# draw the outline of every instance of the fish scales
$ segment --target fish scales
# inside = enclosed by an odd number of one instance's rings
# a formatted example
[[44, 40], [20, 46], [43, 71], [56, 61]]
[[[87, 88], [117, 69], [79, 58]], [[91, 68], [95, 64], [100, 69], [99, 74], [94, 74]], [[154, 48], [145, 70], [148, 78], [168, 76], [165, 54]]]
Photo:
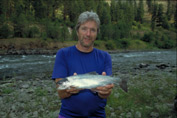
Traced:
[[80, 89], [90, 89], [95, 88], [99, 86], [104, 86], [108, 84], [115, 83], [113, 84], [118, 84], [120, 80], [120, 78], [118, 77], [114, 78], [116, 77], [106, 76], [100, 75], [84, 74], [79, 74], [81, 75], [77, 75], [66, 77], [68, 78], [63, 78], [63, 80], [58, 82], [59, 86], [58, 89], [61, 90], [68, 89], [72, 87], [74, 87]]

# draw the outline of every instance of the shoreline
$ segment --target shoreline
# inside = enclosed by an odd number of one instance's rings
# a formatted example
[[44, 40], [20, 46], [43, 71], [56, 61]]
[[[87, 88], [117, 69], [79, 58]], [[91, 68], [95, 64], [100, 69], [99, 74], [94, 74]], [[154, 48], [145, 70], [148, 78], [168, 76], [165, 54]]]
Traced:
[[[38, 48], [40, 49], [35, 48], [37, 49], [12, 49], [0, 50], [0, 55], [55, 55], [59, 49], [60, 49], [62, 48], [54, 49], [44, 49]], [[122, 53], [137, 52], [141, 52], [156, 51], [170, 51], [168, 50], [176, 51], [176, 49], [149, 49], [133, 50], [128, 50], [130, 49], [125, 50], [121, 49], [112, 50], [108, 50], [100, 49], [109, 53]], [[100, 48], [94, 47], [98, 49]]]
[[[0, 55], [55, 55], [59, 49], [66, 47], [72, 46], [76, 44], [78, 42], [76, 41], [64, 41], [66, 42], [53, 41], [49, 39], [47, 40], [43, 40], [35, 38], [29, 39], [31, 38], [14, 38], [12, 39], [0, 39]], [[122, 53], [133, 52], [150, 51], [167, 50], [176, 50], [176, 48], [170, 49], [159, 49], [156, 47], [149, 47], [149, 49], [146, 45], [146, 47], [127, 48], [125, 49], [121, 48], [117, 48], [110, 50], [107, 49], [105, 45], [106, 45], [106, 41], [98, 41], [94, 47], [98, 49], [106, 51], [109, 53]]]

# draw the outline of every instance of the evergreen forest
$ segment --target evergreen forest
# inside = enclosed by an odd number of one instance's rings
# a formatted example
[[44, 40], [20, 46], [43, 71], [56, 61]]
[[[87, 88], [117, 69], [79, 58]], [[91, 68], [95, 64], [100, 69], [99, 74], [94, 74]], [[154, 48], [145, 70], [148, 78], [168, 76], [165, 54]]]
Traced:
[[118, 49], [136, 49], [136, 47], [141, 48], [141, 46], [147, 46], [147, 48], [167, 49], [171, 49], [176, 48], [177, 18], [177, 2], [173, 0], [107, 0], [0, 0], [0, 39], [27, 38], [31, 39], [35, 38], [46, 41], [47, 40], [60, 42], [71, 41], [77, 41], [77, 37], [75, 29], [75, 25], [78, 17], [83, 11], [92, 11], [96, 12], [99, 16], [101, 21], [100, 32], [98, 35], [95, 45], [99, 47], [103, 41], [107, 50], [111, 50]]

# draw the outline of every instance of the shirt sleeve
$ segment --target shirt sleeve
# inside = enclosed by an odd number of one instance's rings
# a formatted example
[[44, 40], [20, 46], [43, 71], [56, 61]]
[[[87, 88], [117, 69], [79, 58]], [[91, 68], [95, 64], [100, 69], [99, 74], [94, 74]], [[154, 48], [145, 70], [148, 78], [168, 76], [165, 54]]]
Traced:
[[52, 79], [61, 78], [63, 78], [67, 76], [67, 66], [65, 56], [63, 50], [62, 49], [57, 52], [55, 62], [53, 71], [52, 75]]
[[112, 75], [112, 62], [111, 57], [107, 52], [106, 54], [106, 58], [104, 64], [105, 62], [105, 69], [106, 75], [110, 75], [108, 76]]

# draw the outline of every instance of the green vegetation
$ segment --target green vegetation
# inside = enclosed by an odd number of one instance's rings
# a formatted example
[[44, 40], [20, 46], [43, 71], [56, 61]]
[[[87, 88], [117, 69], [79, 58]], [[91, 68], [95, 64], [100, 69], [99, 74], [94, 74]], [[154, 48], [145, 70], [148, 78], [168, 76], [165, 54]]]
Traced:
[[13, 92], [14, 90], [10, 88], [5, 88], [3, 89], [2, 90], [2, 94], [9, 94]]
[[119, 88], [117, 86], [113, 91], [113, 92], [108, 100], [108, 105], [106, 106], [106, 110], [108, 118], [120, 118], [124, 117], [137, 118], [161, 117], [166, 117], [173, 116], [172, 112], [173, 108], [169, 105], [172, 104], [173, 106], [174, 97], [176, 94], [176, 82], [175, 77], [170, 75], [166, 73], [162, 73], [162, 74], [159, 78], [159, 74], [155, 74], [157, 73], [155, 72], [151, 73], [148, 73], [144, 75], [139, 75], [129, 81], [128, 84], [129, 89], [128, 93], [126, 93]]
[[[103, 47], [108, 50], [123, 49], [142, 49], [142, 46], [138, 46], [137, 43], [145, 45], [143, 49], [154, 48], [167, 49], [176, 48], [176, 32], [177, 24], [176, 18], [177, 10], [175, 5], [176, 1], [172, 1], [168, 0], [167, 1], [149, 0], [144, 1], [142, 0], [137, 1], [135, 0], [112, 0], [108, 1], [102, 0], [97, 1], [91, 0], [88, 1], [84, 0], [69, 1], [67, 0], [18, 0], [1, 0], [0, 5], [0, 39], [8, 39], [25, 38], [23, 39], [30, 38], [30, 39], [37, 38], [41, 42], [45, 41], [45, 45], [49, 45], [47, 40], [52, 40], [49, 42], [59, 42], [76, 41], [77, 39], [76, 33], [74, 29], [77, 19], [80, 13], [84, 11], [91, 11], [97, 12], [99, 16], [101, 21], [100, 32], [97, 40], [105, 42], [103, 46], [97, 43], [98, 48]], [[41, 48], [49, 48], [45, 46]]]
[[[112, 93], [107, 100], [106, 111], [107, 118], [148, 118], [152, 117], [153, 118], [176, 118], [173, 110], [174, 100], [176, 93], [176, 89], [177, 85], [176, 80], [176, 74], [177, 70], [174, 66], [169, 72], [168, 68], [167, 70], [152, 69], [154, 70], [140, 70], [136, 72], [122, 73], [122, 74], [128, 75], [129, 80], [128, 81], [128, 93], [124, 92], [119, 86], [115, 85]], [[59, 110], [61, 106], [61, 101], [58, 97], [55, 86], [56, 86], [54, 82], [48, 78], [49, 73], [45, 74], [48, 76], [41, 79], [37, 76], [33, 75], [32, 79], [27, 79], [24, 77], [23, 79], [17, 78], [6, 78], [0, 81], [0, 96], [2, 96], [0, 103], [0, 107], [1, 109], [0, 114], [5, 117], [22, 117], [49, 118], [53, 118], [58, 116]], [[98, 45], [106, 42], [103, 41], [99, 41]], [[118, 74], [114, 73], [114, 75], [121, 76]], [[141, 43], [143, 41], [137, 40]]]

